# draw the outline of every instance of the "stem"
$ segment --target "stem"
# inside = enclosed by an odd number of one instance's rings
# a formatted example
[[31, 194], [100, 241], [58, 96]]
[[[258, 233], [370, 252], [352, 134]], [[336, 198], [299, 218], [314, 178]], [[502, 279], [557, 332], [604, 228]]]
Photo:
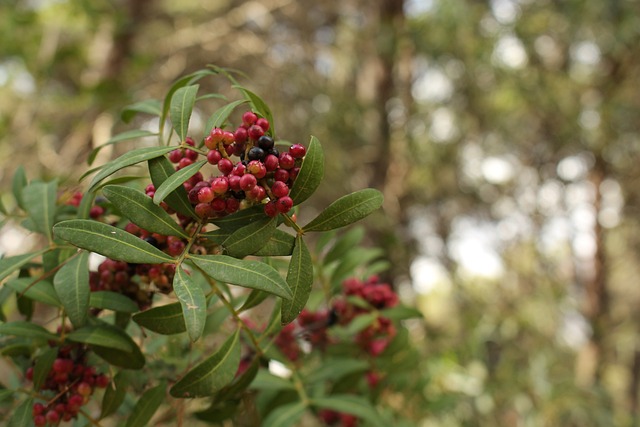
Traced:
[[93, 425], [97, 427], [102, 427], [102, 426], [99, 421], [91, 417], [87, 412], [82, 409], [80, 409], [79, 412], [81, 414]]
[[190, 249], [195, 241], [197, 236], [205, 225], [203, 222], [199, 222], [193, 233], [190, 237], [183, 251], [180, 256], [175, 260], [176, 268], [178, 268], [188, 254]]
[[285, 223], [296, 231], [297, 235], [303, 235], [304, 231], [297, 223], [293, 221], [289, 215], [285, 214], [283, 214], [284, 220]]

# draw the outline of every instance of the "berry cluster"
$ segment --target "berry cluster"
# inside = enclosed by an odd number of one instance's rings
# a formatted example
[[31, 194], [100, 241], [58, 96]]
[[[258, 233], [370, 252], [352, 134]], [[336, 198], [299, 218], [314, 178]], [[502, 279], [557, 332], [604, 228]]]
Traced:
[[[34, 425], [37, 427], [49, 425], [53, 426], [57, 425], [62, 421], [69, 421], [76, 418], [82, 406], [87, 403], [96, 388], [104, 388], [110, 383], [108, 375], [97, 373], [95, 367], [87, 365], [87, 349], [80, 345], [59, 347], [57, 357], [54, 361], [46, 379], [39, 392], [43, 397], [51, 395], [51, 399], [45, 403], [39, 402], [34, 403], [32, 411]], [[26, 370], [26, 378], [32, 382], [33, 376], [33, 366]]]
[[[202, 218], [218, 218], [256, 204], [264, 204], [265, 215], [273, 217], [280, 213], [287, 213], [293, 206], [293, 200], [289, 196], [290, 188], [298, 174], [302, 160], [306, 153], [306, 148], [299, 144], [291, 145], [287, 151], [279, 152], [272, 137], [268, 133], [270, 126], [269, 120], [257, 116], [254, 112], [248, 111], [242, 115], [242, 124], [233, 132], [214, 127], [204, 139], [204, 145], [209, 150], [206, 155], [208, 163], [216, 166], [220, 174], [205, 180], [201, 172], [197, 173], [184, 183], [190, 201], [195, 208], [197, 215]], [[169, 154], [169, 160], [176, 164], [177, 171], [195, 162], [199, 153], [189, 148], [179, 148]], [[186, 138], [185, 143], [190, 146], [196, 145], [191, 138]], [[156, 190], [148, 187], [147, 194]]]

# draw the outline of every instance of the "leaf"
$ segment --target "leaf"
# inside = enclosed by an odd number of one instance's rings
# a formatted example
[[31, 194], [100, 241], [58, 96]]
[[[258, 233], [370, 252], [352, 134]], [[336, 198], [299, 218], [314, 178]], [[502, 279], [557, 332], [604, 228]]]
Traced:
[[282, 230], [276, 229], [274, 233], [264, 246], [252, 255], [259, 256], [290, 256], [293, 252], [296, 237]]
[[72, 341], [120, 350], [126, 352], [132, 352], [135, 345], [128, 336], [118, 328], [112, 326], [108, 326], [104, 324], [99, 324], [97, 325], [91, 325], [72, 331], [67, 335], [67, 339]]
[[25, 208], [25, 204], [23, 201], [22, 191], [28, 184], [24, 167], [20, 164], [14, 173], [12, 180], [12, 192], [17, 204], [22, 210], [26, 210]]
[[173, 127], [181, 141], [184, 141], [187, 135], [189, 123], [199, 86], [197, 84], [179, 88], [174, 93], [171, 98], [169, 114]]
[[310, 295], [313, 283], [313, 266], [311, 256], [303, 240], [301, 235], [297, 235], [296, 241], [292, 257], [291, 257], [286, 280], [294, 296], [289, 301], [285, 300], [282, 302], [281, 313], [281, 321], [283, 325], [290, 323], [298, 316], [306, 304]]
[[149, 99], [132, 104], [124, 108], [121, 113], [121, 118], [125, 123], [129, 123], [138, 113], [144, 113], [153, 115], [160, 116], [162, 112], [161, 105], [160, 101], [155, 99]]
[[327, 253], [323, 260], [324, 264], [328, 264], [341, 258], [350, 251], [357, 247], [363, 238], [365, 233], [364, 227], [356, 227], [347, 232], [342, 237], [338, 239]]
[[268, 293], [253, 289], [245, 301], [238, 311], [239, 312], [245, 311], [250, 309], [258, 305], [266, 299], [269, 295]]
[[58, 337], [41, 326], [27, 321], [12, 321], [0, 325], [0, 335], [11, 335], [20, 337], [47, 340], [57, 340]]
[[33, 371], [33, 390], [40, 390], [42, 386], [45, 382], [48, 375], [54, 362], [57, 357], [58, 349], [56, 348], [48, 348], [41, 354], [36, 359]]
[[56, 205], [57, 182], [51, 182], [47, 183], [41, 182], [33, 182], [22, 190], [22, 198], [25, 205], [25, 208], [38, 231], [46, 236], [49, 241], [51, 241], [51, 230], [54, 220]]
[[226, 254], [235, 258], [242, 258], [255, 252], [265, 245], [275, 231], [277, 223], [277, 218], [267, 218], [254, 222], [233, 232], [229, 237], [225, 239], [222, 245], [225, 250]]
[[126, 395], [126, 391], [129, 381], [128, 374], [124, 371], [119, 371], [114, 377], [112, 381], [105, 390], [102, 402], [100, 419], [104, 418], [116, 412], [117, 410], [123, 403]]
[[268, 372], [267, 370], [261, 369], [256, 376], [250, 387], [251, 389], [262, 390], [295, 390], [295, 386], [292, 381], [281, 377], [276, 376]]
[[253, 108], [253, 110], [268, 120], [270, 124], [270, 128], [273, 133], [275, 126], [272, 113], [269, 107], [258, 95], [251, 91], [239, 85], [233, 85], [232, 87], [242, 92], [244, 96], [250, 103]]
[[75, 328], [83, 327], [88, 318], [89, 298], [90, 291], [89, 280], [89, 270], [88, 265], [89, 253], [82, 250], [79, 254], [72, 258], [65, 264], [60, 269], [54, 276], [54, 288], [70, 320]]
[[34, 399], [30, 397], [25, 399], [21, 404], [17, 406], [8, 422], [7, 427], [33, 427], [33, 416], [32, 411], [33, 403]]
[[218, 73], [212, 70], [206, 69], [202, 69], [181, 78], [175, 82], [173, 84], [164, 99], [162, 109], [162, 113], [160, 119], [160, 129], [163, 128], [166, 121], [166, 117], [170, 110], [171, 103], [173, 100], [173, 96], [177, 90], [183, 87], [194, 83], [204, 77], [210, 75], [214, 75]]
[[7, 257], [0, 259], [0, 281], [3, 280], [21, 267], [26, 264], [32, 259], [36, 257], [41, 255], [49, 250], [48, 248], [37, 251], [15, 256]]
[[144, 137], [153, 136], [157, 136], [158, 134], [150, 131], [144, 130], [131, 130], [119, 134], [111, 138], [103, 144], [93, 149], [89, 155], [87, 161], [88, 165], [91, 166], [100, 151], [107, 146], [116, 144], [123, 141]]
[[[176, 172], [170, 161], [164, 156], [149, 160], [148, 164], [151, 178], [155, 188], [159, 187], [170, 177]], [[183, 186], [178, 186], [174, 191], [167, 195], [164, 199], [168, 206], [175, 210], [177, 212], [195, 219], [198, 218], [193, 208], [189, 202], [187, 193]]]
[[181, 305], [185, 325], [190, 338], [194, 342], [199, 339], [203, 331], [206, 319], [206, 297], [201, 286], [194, 282], [190, 275], [183, 269], [182, 264], [176, 270], [173, 282], [173, 290]]
[[169, 335], [178, 334], [186, 331], [186, 328], [182, 312], [182, 307], [180, 302], [176, 302], [171, 304], [155, 307], [133, 315], [133, 320], [139, 325], [154, 332], [165, 335]]
[[311, 196], [321, 183], [324, 173], [324, 155], [320, 144], [316, 137], [312, 137], [308, 148], [298, 174], [291, 188], [290, 195], [296, 205], [300, 204]]
[[309, 384], [325, 381], [336, 381], [347, 375], [358, 372], [363, 372], [370, 369], [370, 364], [365, 360], [360, 360], [348, 358], [327, 358], [321, 366], [311, 372], [306, 378], [306, 382]]
[[268, 416], [263, 421], [261, 425], [263, 427], [288, 427], [294, 425], [302, 416], [307, 407], [304, 402], [295, 402], [280, 406], [270, 412]]
[[145, 147], [131, 151], [104, 165], [100, 170], [93, 178], [87, 191], [91, 191], [104, 179], [116, 172], [126, 167], [134, 165], [163, 155], [175, 149], [175, 147], [170, 147], [165, 146], [161, 147]]
[[[143, 368], [145, 364], [145, 357], [135, 343], [131, 340], [133, 347], [133, 352], [127, 352], [112, 348], [96, 345], [92, 345], [90, 346], [93, 352], [110, 364], [121, 368], [138, 370]], [[122, 335], [126, 335], [123, 331]]]
[[415, 308], [404, 306], [399, 305], [394, 307], [385, 309], [380, 311], [380, 315], [386, 318], [393, 320], [403, 320], [411, 318], [422, 318], [423, 316], [422, 312]]
[[46, 280], [34, 282], [35, 278], [27, 277], [23, 278], [18, 278], [7, 282], [6, 286], [16, 291], [18, 295], [22, 295], [32, 300], [57, 307], [62, 305], [58, 297], [52, 284]]
[[241, 351], [239, 338], [240, 330], [238, 329], [235, 333], [227, 339], [217, 352], [196, 366], [181, 378], [170, 390], [170, 394], [175, 397], [197, 397], [210, 396], [214, 394], [233, 380], [239, 364]]
[[383, 200], [383, 196], [378, 190], [372, 189], [365, 189], [342, 197], [331, 204], [314, 219], [303, 228], [304, 232], [311, 231], [326, 231], [346, 226], [363, 218], [379, 208], [382, 204]]
[[109, 291], [96, 291], [90, 293], [89, 306], [96, 308], [128, 313], [134, 313], [139, 311], [139, 307], [133, 300], [122, 294]]
[[100, 254], [112, 259], [141, 264], [144, 263], [155, 264], [174, 261], [174, 259], [145, 241], [125, 231], [109, 225], [90, 220], [69, 220], [58, 223], [54, 228], [54, 232], [57, 237], [83, 249]]
[[342, 394], [343, 395], [334, 395], [329, 397], [319, 398], [314, 398], [311, 402], [312, 406], [324, 409], [328, 409], [339, 412], [351, 414], [363, 419], [374, 426], [386, 427], [386, 425], [374, 406], [365, 399], [358, 396]]
[[202, 160], [181, 169], [166, 179], [160, 186], [156, 188], [153, 200], [154, 204], [159, 204], [171, 193], [178, 187], [182, 187], [183, 183], [197, 173], [206, 162], [206, 160]]
[[110, 185], [103, 188], [103, 191], [105, 195], [121, 213], [138, 226], [150, 232], [164, 235], [168, 235], [189, 238], [189, 236], [164, 209], [153, 203], [152, 199], [142, 192], [129, 187]]
[[265, 218], [264, 207], [261, 205], [256, 205], [242, 210], [222, 218], [210, 221], [221, 229], [234, 231], [247, 225], [252, 222], [259, 221]]
[[232, 230], [221, 229], [218, 229], [203, 233], [202, 232], [199, 236], [203, 237], [217, 244], [217, 245], [221, 245], [233, 232]]
[[205, 135], [209, 134], [212, 129], [218, 127], [222, 127], [234, 109], [238, 106], [247, 102], [246, 100], [237, 100], [239, 101], [234, 101], [227, 104], [215, 111], [209, 118], [206, 123], [204, 130]]
[[194, 414], [197, 419], [213, 424], [219, 424], [223, 421], [228, 419], [235, 415], [240, 403], [239, 399], [227, 400], [222, 401], [213, 399], [211, 406], [203, 410], [195, 412]]
[[223, 282], [254, 289], [262, 290], [289, 300], [292, 296], [291, 292], [287, 284], [275, 269], [262, 262], [250, 260], [240, 260], [224, 255], [209, 255], [205, 256], [195, 255], [188, 257], [200, 268], [211, 277], [216, 280]]
[[127, 421], [124, 427], [143, 427], [147, 426], [152, 417], [162, 403], [165, 399], [166, 389], [166, 383], [162, 382], [160, 384], [145, 391], [140, 398], [127, 418]]

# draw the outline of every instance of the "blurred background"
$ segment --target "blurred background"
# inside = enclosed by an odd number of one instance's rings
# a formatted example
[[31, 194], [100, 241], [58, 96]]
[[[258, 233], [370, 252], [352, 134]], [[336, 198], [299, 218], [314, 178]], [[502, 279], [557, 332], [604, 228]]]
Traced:
[[[278, 138], [306, 144], [312, 134], [322, 142], [326, 157], [326, 179], [303, 214], [309, 216], [337, 197], [365, 187], [375, 187], [385, 194], [384, 209], [365, 220], [368, 246], [382, 248], [381, 262], [389, 263], [383, 278], [392, 282], [406, 302], [418, 305], [426, 320], [410, 323], [412, 341], [423, 356], [417, 379], [387, 401], [402, 406], [418, 426], [639, 426], [640, 350], [640, 286], [638, 282], [640, 249], [640, 2], [636, 0], [492, 0], [264, 0], [3, 0], [0, 6], [0, 185], [6, 193], [17, 165], [24, 165], [30, 178], [59, 178], [63, 185], [77, 189], [90, 151], [123, 130], [153, 125], [139, 118], [127, 125], [119, 116], [124, 105], [151, 98], [161, 98], [175, 79], [211, 64], [244, 72], [241, 83], [261, 96], [273, 109]], [[3, 251], [10, 252], [21, 239], [15, 230], [3, 230], [0, 241]], [[125, 143], [102, 150], [96, 165], [128, 149]], [[225, 92], [229, 83], [213, 79], [201, 91]], [[213, 111], [196, 111], [192, 124], [195, 133]]]

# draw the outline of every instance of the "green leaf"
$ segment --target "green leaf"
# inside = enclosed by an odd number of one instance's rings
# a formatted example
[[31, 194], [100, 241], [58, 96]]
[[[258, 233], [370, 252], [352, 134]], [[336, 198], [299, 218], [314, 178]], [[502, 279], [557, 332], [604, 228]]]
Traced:
[[133, 315], [133, 320], [139, 325], [154, 332], [165, 335], [169, 335], [178, 334], [186, 331], [182, 310], [182, 306], [180, 302], [176, 302], [171, 304], [155, 307]]
[[301, 166], [299, 173], [294, 182], [290, 192], [290, 196], [293, 200], [296, 206], [310, 197], [318, 187], [324, 175], [324, 155], [320, 144], [316, 137], [312, 137], [308, 149]]
[[[138, 370], [143, 368], [145, 364], [145, 357], [135, 343], [131, 339], [131, 343], [133, 346], [133, 352], [127, 352], [117, 349], [96, 345], [92, 345], [90, 346], [93, 352], [110, 364], [121, 368]], [[120, 332], [125, 336], [128, 337], [124, 332]]]
[[27, 321], [14, 321], [1, 324], [0, 327], [0, 335], [10, 335], [27, 338], [47, 340], [57, 340], [58, 337], [41, 326]]
[[235, 258], [242, 258], [257, 251], [264, 246], [276, 229], [277, 222], [277, 218], [267, 218], [254, 222], [233, 232], [222, 244], [227, 254]]
[[48, 248], [37, 251], [15, 256], [7, 257], [0, 259], [0, 281], [3, 280], [24, 265], [34, 258], [43, 254], [49, 250]]
[[311, 372], [306, 378], [306, 382], [309, 384], [325, 381], [336, 381], [347, 375], [359, 372], [363, 372], [370, 369], [370, 364], [365, 360], [360, 360], [349, 358], [327, 358], [321, 366]]
[[314, 219], [302, 229], [306, 232], [309, 231], [326, 231], [346, 226], [363, 218], [379, 208], [382, 204], [383, 200], [382, 194], [378, 191], [374, 189], [365, 189], [342, 197], [331, 204]]
[[95, 308], [111, 310], [113, 311], [127, 313], [135, 313], [139, 311], [139, 307], [133, 300], [122, 294], [109, 291], [96, 291], [90, 293], [89, 305]]
[[79, 254], [72, 258], [65, 264], [60, 269], [54, 276], [54, 288], [70, 320], [76, 329], [85, 325], [88, 319], [89, 297], [90, 291], [89, 280], [89, 271], [88, 267], [89, 253], [82, 250]]
[[380, 315], [386, 318], [393, 320], [403, 320], [411, 318], [422, 318], [423, 316], [422, 312], [415, 308], [404, 306], [399, 305], [394, 307], [385, 309], [380, 311]]
[[247, 102], [246, 100], [237, 100], [239, 101], [234, 101], [227, 104], [215, 111], [209, 118], [206, 123], [204, 130], [205, 135], [209, 134], [212, 129], [218, 127], [222, 127], [234, 109], [238, 106]]
[[281, 310], [281, 321], [283, 325], [290, 323], [298, 316], [306, 304], [310, 295], [313, 283], [313, 266], [311, 256], [300, 234], [296, 238], [296, 242], [289, 266], [286, 280], [293, 294], [292, 300], [283, 300]]
[[[170, 161], [164, 156], [149, 160], [148, 164], [151, 178], [155, 188], [159, 187], [176, 172]], [[177, 212], [195, 219], [198, 219], [193, 207], [190, 204], [186, 190], [182, 186], [178, 186], [174, 191], [167, 195], [164, 199], [168, 206], [175, 210]]]
[[239, 329], [234, 334], [227, 339], [217, 352], [196, 366], [181, 378], [170, 390], [170, 394], [175, 397], [197, 397], [210, 396], [214, 394], [233, 380], [239, 364], [241, 351], [239, 336]]
[[258, 305], [266, 299], [269, 295], [268, 293], [254, 289], [250, 293], [248, 297], [238, 311], [239, 312], [245, 311], [250, 309]]
[[162, 106], [159, 100], [154, 99], [146, 100], [132, 104], [124, 108], [121, 113], [121, 118], [125, 123], [129, 123], [138, 113], [144, 113], [152, 115], [159, 116], [162, 114]]
[[384, 254], [384, 251], [380, 248], [360, 248], [356, 251], [350, 251], [343, 256], [335, 269], [332, 273], [331, 278], [332, 282], [338, 282], [352, 275], [353, 271], [359, 266], [366, 266], [368, 263]]
[[256, 377], [250, 386], [251, 389], [262, 390], [295, 390], [295, 386], [292, 381], [288, 380], [288, 379], [276, 376], [261, 368], [256, 376]]
[[187, 135], [189, 123], [199, 86], [198, 84], [182, 87], [176, 90], [171, 98], [169, 114], [173, 127], [181, 142], [184, 141]]
[[33, 390], [40, 390], [42, 386], [45, 382], [49, 373], [54, 362], [57, 357], [58, 349], [56, 348], [47, 348], [42, 354], [38, 355], [34, 365], [33, 374]]
[[296, 237], [282, 230], [276, 229], [274, 233], [264, 246], [252, 255], [259, 256], [290, 256], [293, 252]]
[[127, 334], [123, 332], [118, 328], [104, 324], [99, 324], [95, 325], [90, 325], [73, 331], [68, 334], [67, 338], [72, 341], [120, 350], [126, 352], [132, 352], [135, 345]]
[[175, 82], [173, 84], [165, 97], [162, 108], [162, 112], [159, 126], [162, 130], [166, 121], [167, 114], [169, 114], [171, 104], [173, 100], [173, 96], [177, 90], [183, 87], [194, 83], [204, 77], [210, 75], [214, 75], [218, 73], [212, 70], [206, 69], [202, 69], [181, 78]]
[[32, 410], [34, 398], [29, 397], [20, 404], [16, 408], [8, 421], [7, 427], [33, 427], [33, 417]]
[[24, 167], [21, 164], [16, 170], [13, 176], [12, 181], [12, 192], [17, 204], [22, 210], [26, 210], [25, 208], [25, 204], [23, 201], [22, 191], [28, 184]]
[[239, 211], [235, 213], [222, 218], [210, 221], [221, 229], [234, 231], [251, 223], [256, 221], [260, 221], [265, 218], [264, 207], [261, 205], [256, 205]]
[[273, 118], [272, 112], [268, 106], [258, 95], [251, 91], [239, 85], [233, 85], [232, 87], [242, 92], [244, 96], [250, 103], [254, 111], [256, 112], [268, 120], [270, 124], [270, 129], [272, 133], [275, 128], [275, 124]]
[[87, 161], [88, 165], [91, 166], [100, 151], [107, 146], [116, 144], [123, 141], [145, 137], [152, 136], [156, 136], [159, 134], [145, 130], [131, 130], [119, 134], [111, 138], [103, 144], [93, 149], [89, 155]]
[[3, 403], [14, 398], [14, 392], [13, 390], [5, 389], [0, 389], [0, 403]]
[[291, 292], [287, 284], [275, 269], [262, 262], [250, 260], [240, 260], [224, 255], [209, 255], [205, 256], [195, 255], [191, 255], [190, 258], [194, 263], [212, 278], [219, 281], [253, 289], [262, 290], [289, 300], [292, 296]]
[[319, 398], [314, 398], [311, 402], [312, 406], [323, 409], [328, 409], [339, 412], [351, 414], [360, 418], [374, 426], [387, 427], [374, 406], [365, 399], [361, 397], [353, 395], [341, 394], [343, 395], [333, 395], [329, 397]]
[[145, 147], [131, 151], [104, 165], [100, 170], [93, 178], [87, 191], [91, 191], [104, 179], [116, 172], [126, 167], [130, 166], [159, 157], [175, 149], [175, 147]]
[[104, 418], [116, 412], [117, 410], [123, 403], [126, 395], [126, 391], [129, 381], [128, 374], [124, 371], [119, 371], [114, 377], [112, 382], [105, 390], [102, 402], [100, 419]]
[[33, 182], [22, 190], [22, 198], [25, 205], [25, 208], [38, 231], [46, 236], [49, 241], [51, 241], [51, 229], [53, 225], [55, 214], [56, 204], [57, 182], [51, 182], [47, 183], [41, 182]]
[[127, 421], [125, 427], [143, 427], [147, 426], [152, 417], [162, 403], [165, 399], [166, 389], [166, 383], [163, 382], [158, 385], [145, 391], [140, 398], [127, 418]]
[[183, 269], [182, 264], [176, 270], [173, 282], [173, 290], [181, 305], [185, 325], [190, 338], [194, 342], [199, 339], [203, 331], [206, 319], [206, 297], [201, 286], [194, 282], [190, 275]]
[[111, 185], [104, 187], [103, 191], [105, 195], [121, 213], [138, 226], [150, 232], [167, 235], [189, 238], [189, 236], [164, 209], [153, 203], [152, 199], [142, 192], [128, 187]]
[[83, 249], [101, 254], [111, 259], [125, 261], [131, 263], [144, 263], [155, 264], [174, 261], [173, 258], [141, 239], [125, 231], [109, 225], [90, 220], [68, 220], [58, 223], [54, 228], [54, 232], [57, 237]]
[[224, 400], [216, 400], [215, 397], [210, 407], [203, 410], [195, 412], [194, 414], [197, 419], [213, 424], [219, 424], [235, 415], [240, 403], [240, 399]]
[[6, 286], [16, 291], [18, 295], [22, 295], [32, 300], [57, 307], [62, 305], [58, 297], [52, 284], [47, 281], [33, 281], [38, 279], [27, 277], [23, 278], [18, 278], [7, 282]]
[[206, 160], [202, 160], [181, 169], [166, 179], [160, 186], [156, 188], [153, 200], [154, 204], [159, 204], [178, 187], [182, 187], [183, 183], [197, 173], [207, 161]]
[[364, 227], [355, 227], [336, 240], [331, 248], [327, 253], [323, 260], [324, 264], [328, 264], [334, 261], [339, 260], [349, 252], [355, 249], [363, 238], [365, 233]]
[[221, 245], [233, 232], [232, 230], [221, 229], [218, 229], [199, 234], [200, 236], [205, 238], [217, 244], [217, 245]]
[[305, 403], [301, 402], [295, 402], [280, 406], [273, 410], [263, 421], [261, 425], [263, 427], [290, 427], [297, 423], [302, 416], [306, 409]]

